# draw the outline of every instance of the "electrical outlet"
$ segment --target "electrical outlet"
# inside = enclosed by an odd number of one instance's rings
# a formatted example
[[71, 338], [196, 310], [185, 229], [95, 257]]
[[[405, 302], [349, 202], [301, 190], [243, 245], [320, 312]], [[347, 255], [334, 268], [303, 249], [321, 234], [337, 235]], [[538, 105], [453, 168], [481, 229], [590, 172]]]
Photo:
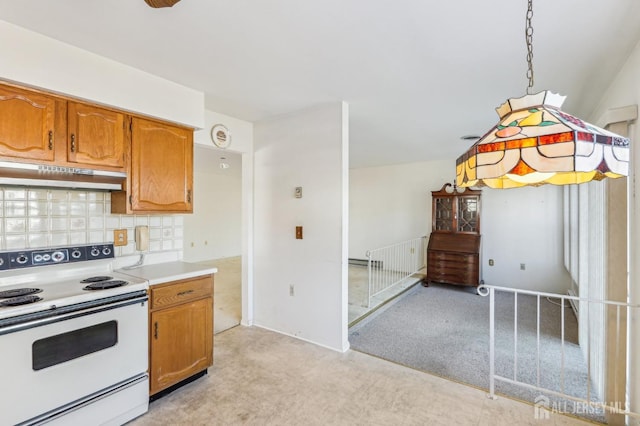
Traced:
[[526, 268], [526, 267], [525, 263], [521, 263], [520, 266], [520, 270], [525, 270]]
[[289, 294], [290, 296], [294, 296], [295, 295], [294, 286], [292, 283], [289, 287]]
[[296, 230], [295, 233], [296, 239], [303, 239], [303, 227], [301, 226], [296, 226]]
[[489, 259], [488, 262], [489, 266], [494, 266], [494, 259]]
[[125, 229], [115, 229], [114, 232], [114, 246], [123, 246], [127, 245], [127, 230]]

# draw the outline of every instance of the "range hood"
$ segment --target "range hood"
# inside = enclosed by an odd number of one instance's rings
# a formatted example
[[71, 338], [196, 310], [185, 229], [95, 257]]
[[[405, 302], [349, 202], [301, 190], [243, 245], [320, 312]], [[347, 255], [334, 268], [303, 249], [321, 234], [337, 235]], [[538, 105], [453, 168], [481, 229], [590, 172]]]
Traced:
[[0, 161], [0, 185], [4, 185], [28, 187], [80, 189], [86, 189], [103, 191], [122, 190], [126, 177], [126, 173], [77, 168], [45, 165], [40, 165]]

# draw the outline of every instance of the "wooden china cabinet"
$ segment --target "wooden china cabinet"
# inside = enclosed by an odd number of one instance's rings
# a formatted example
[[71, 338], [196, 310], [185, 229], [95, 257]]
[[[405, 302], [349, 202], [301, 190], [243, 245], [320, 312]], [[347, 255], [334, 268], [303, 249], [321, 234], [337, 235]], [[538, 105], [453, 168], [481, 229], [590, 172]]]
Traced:
[[461, 189], [447, 183], [438, 191], [432, 191], [432, 228], [427, 249], [427, 275], [423, 285], [427, 286], [431, 282], [435, 282], [477, 287], [480, 283], [480, 204], [481, 190]]

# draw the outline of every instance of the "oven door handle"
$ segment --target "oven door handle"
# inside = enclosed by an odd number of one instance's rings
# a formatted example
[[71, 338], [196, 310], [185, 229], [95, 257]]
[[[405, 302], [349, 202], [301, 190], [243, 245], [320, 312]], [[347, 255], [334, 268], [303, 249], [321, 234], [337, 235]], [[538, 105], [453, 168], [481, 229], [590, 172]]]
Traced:
[[[19, 318], [10, 318], [0, 321], [0, 335], [8, 334], [49, 324], [86, 316], [100, 312], [107, 311], [137, 304], [145, 305], [148, 299], [145, 291], [141, 291], [141, 296], [118, 301], [106, 301], [114, 298], [95, 301], [86, 302], [74, 305], [55, 307], [49, 310], [26, 315], [21, 322]], [[5, 322], [13, 321], [15, 323], [3, 326]]]

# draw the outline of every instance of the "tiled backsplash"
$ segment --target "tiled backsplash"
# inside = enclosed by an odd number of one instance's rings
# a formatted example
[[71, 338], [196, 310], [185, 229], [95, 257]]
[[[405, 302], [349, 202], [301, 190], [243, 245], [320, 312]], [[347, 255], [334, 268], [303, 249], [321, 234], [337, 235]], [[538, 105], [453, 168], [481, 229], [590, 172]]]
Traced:
[[0, 187], [0, 250], [16, 250], [20, 249], [113, 242], [113, 229], [127, 229], [128, 245], [115, 248], [115, 256], [135, 254], [134, 229], [136, 225], [147, 225], [149, 229], [149, 251], [183, 250], [183, 217], [179, 215], [119, 215], [110, 213], [111, 194], [107, 192], [93, 192], [77, 190], [70, 190]]

